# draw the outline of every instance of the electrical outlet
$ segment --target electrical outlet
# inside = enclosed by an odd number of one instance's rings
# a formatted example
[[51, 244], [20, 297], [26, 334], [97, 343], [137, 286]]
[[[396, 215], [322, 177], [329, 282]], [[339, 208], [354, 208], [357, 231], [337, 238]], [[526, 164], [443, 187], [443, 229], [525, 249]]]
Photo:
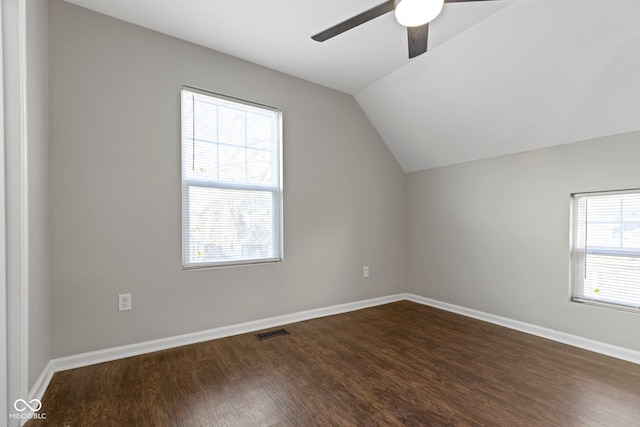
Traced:
[[369, 277], [369, 266], [363, 266], [363, 277], [365, 277], [365, 278]]
[[132, 308], [132, 301], [131, 294], [119, 294], [118, 297], [118, 310], [121, 311], [130, 311]]

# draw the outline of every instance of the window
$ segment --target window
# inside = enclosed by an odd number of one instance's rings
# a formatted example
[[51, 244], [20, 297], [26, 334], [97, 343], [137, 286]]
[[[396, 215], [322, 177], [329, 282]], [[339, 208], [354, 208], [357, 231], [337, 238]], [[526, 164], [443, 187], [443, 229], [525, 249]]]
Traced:
[[636, 310], [640, 309], [640, 190], [600, 193], [586, 193], [573, 195], [572, 256], [572, 282], [573, 292], [572, 299], [576, 301]]
[[190, 88], [182, 87], [182, 153], [183, 267], [191, 268], [278, 261], [282, 259], [282, 237], [281, 110]]

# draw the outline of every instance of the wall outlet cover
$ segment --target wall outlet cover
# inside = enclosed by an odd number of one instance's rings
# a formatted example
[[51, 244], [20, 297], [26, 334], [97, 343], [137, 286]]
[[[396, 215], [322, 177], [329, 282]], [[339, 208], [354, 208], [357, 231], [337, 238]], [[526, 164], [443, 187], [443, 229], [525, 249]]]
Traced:
[[118, 297], [118, 310], [121, 311], [130, 311], [132, 308], [132, 303], [131, 294], [119, 294]]

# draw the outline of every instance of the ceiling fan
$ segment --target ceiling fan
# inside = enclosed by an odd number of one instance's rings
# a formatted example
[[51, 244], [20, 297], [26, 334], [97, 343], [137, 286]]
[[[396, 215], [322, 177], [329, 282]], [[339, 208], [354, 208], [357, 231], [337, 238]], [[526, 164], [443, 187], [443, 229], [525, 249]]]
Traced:
[[409, 54], [409, 59], [427, 52], [428, 32], [428, 24], [438, 16], [442, 9], [444, 3], [466, 2], [473, 1], [492, 1], [490, 0], [389, 0], [383, 3], [312, 36], [313, 41], [323, 42], [340, 34], [394, 10], [396, 18], [400, 24], [407, 27]]

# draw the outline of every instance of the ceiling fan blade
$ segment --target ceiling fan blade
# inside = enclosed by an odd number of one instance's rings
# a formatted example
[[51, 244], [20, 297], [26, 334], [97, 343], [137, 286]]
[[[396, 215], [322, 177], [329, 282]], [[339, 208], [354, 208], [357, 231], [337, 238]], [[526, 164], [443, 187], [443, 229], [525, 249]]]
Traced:
[[323, 42], [344, 32], [362, 24], [385, 14], [394, 10], [395, 0], [390, 0], [360, 14], [346, 20], [313, 36], [312, 39], [319, 42]]
[[426, 52], [427, 51], [428, 39], [429, 24], [427, 23], [421, 26], [413, 27], [407, 27], [408, 42], [409, 50], [409, 58], [413, 58]]

